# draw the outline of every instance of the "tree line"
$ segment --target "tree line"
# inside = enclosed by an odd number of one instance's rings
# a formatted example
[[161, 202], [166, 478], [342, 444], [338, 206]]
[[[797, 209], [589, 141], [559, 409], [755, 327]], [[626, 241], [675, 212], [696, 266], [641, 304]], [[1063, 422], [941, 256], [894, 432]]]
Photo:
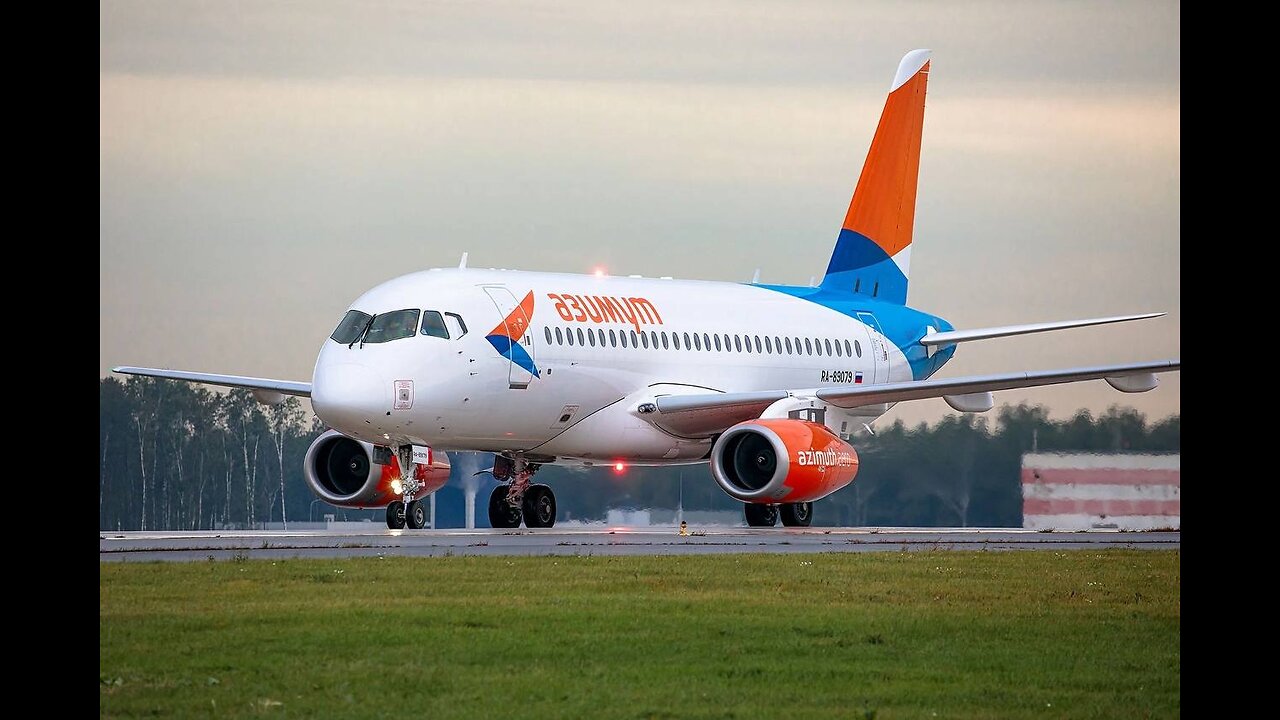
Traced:
[[297, 397], [273, 406], [258, 404], [249, 391], [240, 389], [219, 393], [188, 383], [137, 377], [124, 381], [111, 377], [100, 381], [100, 530], [212, 529], [226, 527], [248, 527], [306, 514], [311, 495], [302, 478], [301, 463], [307, 448], [324, 428], [313, 416], [309, 419]]
[[[260, 405], [248, 391], [213, 392], [198, 385], [146, 378], [105, 378], [100, 383], [100, 528], [104, 530], [205, 529], [260, 526], [266, 522], [312, 519], [315, 498], [303, 480], [302, 460], [309, 445], [325, 428], [295, 397], [275, 406]], [[1052, 420], [1043, 406], [1001, 406], [993, 416], [953, 414], [931, 425], [891, 422], [853, 440], [862, 464], [854, 483], [815, 505], [816, 525], [953, 526], [1021, 526], [1020, 456], [1029, 451], [1120, 452], [1179, 452], [1181, 419], [1176, 415], [1151, 423], [1138, 411], [1115, 405], [1097, 417], [1083, 409], [1067, 420]], [[556, 489], [561, 518], [599, 520], [616, 507], [739, 511], [741, 506], [718, 489], [705, 465], [654, 468], [632, 467], [619, 474], [608, 467], [586, 469], [547, 465], [536, 477]], [[483, 510], [492, 481], [483, 484], [476, 524], [487, 525]], [[455, 457], [455, 466], [489, 467], [485, 458], [464, 463]], [[450, 485], [463, 482], [461, 469]]]

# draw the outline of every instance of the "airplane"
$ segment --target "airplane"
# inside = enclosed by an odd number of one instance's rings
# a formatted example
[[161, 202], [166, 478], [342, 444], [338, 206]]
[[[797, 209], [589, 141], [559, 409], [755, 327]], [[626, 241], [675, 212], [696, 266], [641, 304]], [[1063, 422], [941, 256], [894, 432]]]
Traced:
[[860, 463], [852, 442], [897, 403], [940, 397], [958, 412], [977, 413], [992, 409], [996, 391], [1102, 379], [1121, 392], [1146, 392], [1158, 386], [1157, 374], [1181, 369], [1178, 359], [934, 379], [962, 343], [1159, 317], [1153, 313], [959, 330], [941, 317], [906, 305], [930, 50], [913, 50], [901, 59], [823, 279], [815, 287], [469, 268], [437, 268], [396, 277], [359, 295], [321, 347], [310, 382], [119, 366], [113, 372], [249, 389], [260, 403], [279, 403], [287, 396], [310, 397], [315, 414], [330, 428], [313, 443], [303, 460], [306, 480], [317, 496], [338, 507], [385, 508], [388, 528], [423, 528], [427, 519], [421, 500], [448, 480], [450, 450], [496, 453], [491, 473], [500, 483], [489, 498], [488, 515], [494, 528], [550, 528], [557, 519], [552, 488], [531, 481], [540, 468], [552, 463], [618, 467], [708, 463], [715, 483], [743, 505], [746, 524], [754, 527], [811, 525], [814, 503], [853, 482]]

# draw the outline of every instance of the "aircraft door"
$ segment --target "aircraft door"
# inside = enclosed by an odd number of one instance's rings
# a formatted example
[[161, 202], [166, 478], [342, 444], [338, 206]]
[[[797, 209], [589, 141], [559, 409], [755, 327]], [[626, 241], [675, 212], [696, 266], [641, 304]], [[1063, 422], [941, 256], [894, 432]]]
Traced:
[[887, 350], [886, 340], [881, 330], [880, 325], [874, 315], [868, 312], [857, 312], [857, 318], [865, 325], [867, 332], [867, 351], [871, 356], [874, 367], [874, 383], [880, 383], [887, 382], [889, 378], [889, 356]]
[[526, 389], [532, 379], [539, 376], [535, 360], [534, 334], [530, 331], [533, 312], [533, 292], [529, 292], [521, 302], [517, 302], [513, 294], [504, 286], [483, 286], [483, 288], [494, 304], [502, 321], [485, 337], [498, 352], [509, 360], [509, 389]]

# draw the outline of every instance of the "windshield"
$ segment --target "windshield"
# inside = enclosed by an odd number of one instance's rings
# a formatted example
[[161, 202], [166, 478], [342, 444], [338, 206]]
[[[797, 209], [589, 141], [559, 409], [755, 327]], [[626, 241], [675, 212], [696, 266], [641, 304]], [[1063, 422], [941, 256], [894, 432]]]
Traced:
[[344, 344], [350, 344], [359, 339], [360, 334], [364, 329], [370, 318], [368, 314], [355, 310], [349, 310], [343, 318], [331, 336], [334, 341]]
[[383, 343], [415, 335], [418, 329], [419, 309], [405, 309], [378, 314], [374, 318], [363, 338], [363, 343]]

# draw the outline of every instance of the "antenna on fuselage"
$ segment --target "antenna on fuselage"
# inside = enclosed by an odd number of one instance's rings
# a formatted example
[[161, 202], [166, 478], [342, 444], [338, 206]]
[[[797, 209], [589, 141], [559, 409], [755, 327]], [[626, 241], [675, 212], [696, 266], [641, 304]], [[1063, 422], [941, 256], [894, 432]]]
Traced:
[[760, 268], [756, 268], [753, 277], [750, 284], [758, 284], [760, 277]]
[[466, 269], [468, 257], [468, 252], [463, 252], [458, 268], [461, 269]]

